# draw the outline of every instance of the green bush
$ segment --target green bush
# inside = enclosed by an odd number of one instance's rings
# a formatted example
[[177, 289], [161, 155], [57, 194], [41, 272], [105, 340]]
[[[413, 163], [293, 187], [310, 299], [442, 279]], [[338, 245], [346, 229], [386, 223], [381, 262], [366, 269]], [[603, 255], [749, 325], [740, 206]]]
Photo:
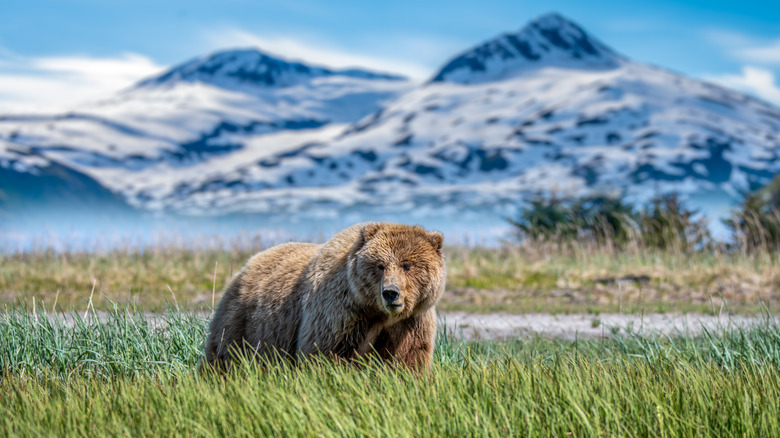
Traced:
[[645, 247], [655, 248], [665, 250], [673, 250], [688, 251], [694, 249], [702, 249], [712, 244], [712, 240], [707, 225], [707, 219], [701, 216], [699, 211], [687, 208], [676, 193], [657, 196], [641, 211], [636, 215], [639, 226], [639, 235]]
[[740, 248], [748, 252], [763, 251], [777, 251], [780, 247], [780, 174], [767, 185], [753, 192], [746, 195], [739, 208], [732, 212], [732, 217], [723, 223], [733, 232], [735, 242]]
[[621, 198], [597, 195], [578, 198], [553, 196], [549, 197], [539, 195], [530, 201], [530, 208], [523, 209], [517, 220], [508, 220], [516, 228], [521, 239], [531, 239], [537, 241], [552, 241], [563, 243], [578, 240], [589, 240], [599, 243], [605, 243], [613, 241], [623, 242], [627, 240], [633, 224], [633, 207], [623, 202]]
[[687, 208], [676, 193], [655, 196], [643, 209], [638, 209], [619, 196], [595, 195], [580, 197], [543, 196], [539, 194], [529, 201], [529, 206], [521, 211], [517, 219], [508, 220], [516, 228], [518, 239], [561, 244], [577, 242], [611, 246], [622, 248], [629, 244], [660, 249], [674, 249], [684, 251], [700, 248], [711, 243], [706, 220], [700, 216], [698, 211]]

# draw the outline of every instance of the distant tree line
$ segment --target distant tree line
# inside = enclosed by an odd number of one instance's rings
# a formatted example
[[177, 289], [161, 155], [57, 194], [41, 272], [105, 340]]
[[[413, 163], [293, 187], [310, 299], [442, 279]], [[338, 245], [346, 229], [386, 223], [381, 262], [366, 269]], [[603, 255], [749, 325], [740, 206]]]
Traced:
[[622, 196], [596, 194], [578, 197], [556, 195], [546, 196], [538, 195], [531, 199], [528, 206], [521, 211], [517, 217], [507, 219], [514, 226], [518, 239], [529, 242], [563, 244], [585, 243], [622, 249], [629, 246], [679, 251], [709, 250], [716, 246], [732, 250], [742, 250], [747, 252], [780, 250], [780, 174], [769, 184], [745, 196], [741, 204], [732, 211], [731, 217], [723, 222], [730, 230], [733, 237], [731, 242], [719, 242], [712, 238], [708, 225], [708, 220], [698, 210], [687, 207], [678, 194], [674, 193], [659, 195], [641, 207], [624, 200]]

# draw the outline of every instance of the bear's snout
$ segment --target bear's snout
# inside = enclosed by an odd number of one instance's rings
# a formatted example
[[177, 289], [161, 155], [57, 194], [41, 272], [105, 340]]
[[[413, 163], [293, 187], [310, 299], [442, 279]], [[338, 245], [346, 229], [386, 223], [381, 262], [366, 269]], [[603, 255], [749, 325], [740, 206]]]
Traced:
[[391, 311], [396, 311], [400, 310], [404, 303], [400, 301], [400, 290], [398, 286], [394, 285], [383, 285], [382, 292], [382, 297], [386, 308]]

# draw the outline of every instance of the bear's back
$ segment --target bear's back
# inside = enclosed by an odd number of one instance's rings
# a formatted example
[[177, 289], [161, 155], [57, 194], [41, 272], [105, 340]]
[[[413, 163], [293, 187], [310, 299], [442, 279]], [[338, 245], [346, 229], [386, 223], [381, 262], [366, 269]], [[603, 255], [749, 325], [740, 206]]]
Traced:
[[322, 246], [321, 244], [299, 243], [287, 243], [272, 247], [256, 254], [248, 261], [243, 271], [243, 282], [245, 287], [242, 294], [244, 299], [253, 301], [258, 300], [266, 300], [285, 299], [285, 296], [293, 292], [292, 288], [300, 279], [309, 262]]
[[301, 317], [301, 294], [305, 287], [301, 283], [305, 281], [304, 271], [313, 257], [322, 245], [302, 243], [287, 243], [270, 248], [257, 254], [251, 258], [242, 272], [239, 304], [236, 309], [237, 313], [244, 313], [243, 317], [239, 316], [239, 320], [250, 321], [243, 336], [250, 344], [258, 348], [258, 353], [270, 346], [290, 354], [295, 354], [297, 333]]

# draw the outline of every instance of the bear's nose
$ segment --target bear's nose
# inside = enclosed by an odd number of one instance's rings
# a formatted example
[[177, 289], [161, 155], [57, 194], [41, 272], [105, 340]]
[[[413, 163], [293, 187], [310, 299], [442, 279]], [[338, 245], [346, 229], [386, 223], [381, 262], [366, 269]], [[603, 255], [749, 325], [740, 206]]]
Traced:
[[382, 291], [382, 296], [384, 300], [388, 303], [393, 303], [399, 298], [400, 292], [397, 286], [392, 285], [390, 286], [385, 286]]

